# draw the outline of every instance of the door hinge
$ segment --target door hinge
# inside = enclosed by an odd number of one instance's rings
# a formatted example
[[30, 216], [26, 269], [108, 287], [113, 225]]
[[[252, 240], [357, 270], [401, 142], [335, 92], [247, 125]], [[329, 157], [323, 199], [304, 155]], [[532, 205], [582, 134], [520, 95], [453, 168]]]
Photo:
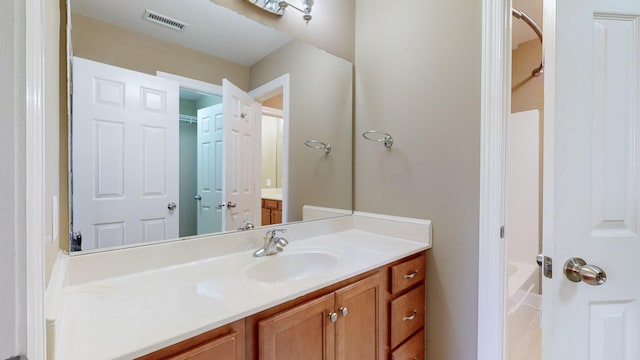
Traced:
[[503, 239], [504, 239], [505, 233], [505, 227], [504, 225], [500, 227], [500, 238]]
[[542, 267], [542, 271], [544, 276], [548, 278], [552, 278], [552, 258], [542, 255], [544, 254], [538, 254], [536, 258], [537, 263]]
[[70, 244], [70, 252], [79, 251], [83, 250], [82, 249], [82, 235], [80, 231], [76, 231], [74, 232], [70, 232], [70, 238], [69, 236]]

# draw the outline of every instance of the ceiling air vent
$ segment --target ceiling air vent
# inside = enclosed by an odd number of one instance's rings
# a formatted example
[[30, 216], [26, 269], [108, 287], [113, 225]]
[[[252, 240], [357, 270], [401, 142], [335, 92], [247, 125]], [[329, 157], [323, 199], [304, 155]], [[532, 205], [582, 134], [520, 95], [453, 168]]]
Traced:
[[150, 10], [146, 9], [144, 15], [144, 19], [170, 28], [179, 31], [183, 31], [188, 24], [166, 16], [157, 13]]

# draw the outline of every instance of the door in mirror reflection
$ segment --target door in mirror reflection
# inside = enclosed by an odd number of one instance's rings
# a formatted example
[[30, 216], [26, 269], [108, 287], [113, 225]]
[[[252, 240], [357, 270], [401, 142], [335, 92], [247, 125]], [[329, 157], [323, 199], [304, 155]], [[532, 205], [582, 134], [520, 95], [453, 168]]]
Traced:
[[72, 155], [73, 187], [73, 229], [82, 234], [82, 244], [73, 245], [84, 250], [160, 240], [178, 236], [178, 163], [178, 87], [177, 83], [153, 76], [79, 58], [74, 58], [73, 108], [72, 139], [74, 146]]
[[[222, 156], [223, 134], [222, 103], [197, 110], [197, 195], [195, 196], [197, 212], [197, 234], [204, 234], [222, 231], [222, 220], [223, 210], [222, 206], [223, 194], [221, 171], [222, 171]], [[181, 236], [196, 235], [193, 233], [181, 232]]]
[[75, 251], [126, 245], [237, 229], [247, 223], [260, 224], [261, 206], [261, 104], [229, 81], [223, 80], [222, 96], [197, 92], [181, 87], [175, 81], [74, 57], [74, 92], [77, 96], [74, 102], [72, 172], [73, 178], [73, 228], [81, 235], [72, 246]]
[[223, 191], [224, 197], [222, 206], [226, 209], [223, 218], [223, 231], [241, 228], [244, 222], [248, 221], [254, 224], [259, 224], [261, 203], [260, 193], [261, 171], [260, 165], [261, 137], [261, 104], [248, 94], [226, 79], [223, 79], [223, 156], [224, 172]]

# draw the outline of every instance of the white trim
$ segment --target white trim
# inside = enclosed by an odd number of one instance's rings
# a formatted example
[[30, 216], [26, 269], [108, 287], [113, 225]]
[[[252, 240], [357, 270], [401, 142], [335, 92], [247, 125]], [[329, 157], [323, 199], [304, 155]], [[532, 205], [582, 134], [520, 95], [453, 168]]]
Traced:
[[26, 229], [26, 275], [27, 344], [27, 357], [32, 360], [45, 359], [45, 329], [44, 306], [44, 242], [45, 236], [44, 221], [45, 215], [44, 190], [45, 186], [44, 175], [44, 48], [44, 0], [26, 0], [25, 4], [26, 26], [26, 65], [25, 71], [26, 109], [26, 218], [28, 222]]
[[289, 109], [290, 105], [290, 94], [289, 90], [290, 78], [288, 73], [287, 73], [264, 84], [250, 91], [249, 95], [259, 101], [263, 101], [281, 92], [283, 96], [283, 107], [282, 111], [283, 125], [283, 158], [282, 181], [282, 200], [283, 204], [282, 209], [282, 223], [289, 223], [288, 208], [290, 195], [289, 176], [289, 141], [290, 113]]
[[204, 92], [213, 95], [222, 96], [222, 86], [214, 84], [209, 83], [202, 81], [181, 76], [159, 71], [155, 72], [157, 77], [173, 80], [179, 83], [181, 87], [196, 91]]
[[[543, 52], [545, 58], [544, 81], [544, 103], [543, 168], [542, 247], [543, 254], [554, 259], [555, 207], [555, 161], [556, 97], [556, 76], [557, 50], [556, 31], [557, 27], [556, 18], [556, 0], [543, 0]], [[553, 297], [548, 295], [553, 294], [554, 285], [552, 280], [545, 281], [544, 277], [541, 286], [543, 296], [541, 306], [543, 310], [541, 314], [542, 329], [541, 344], [541, 359], [552, 359], [553, 332], [552, 327], [553, 323], [552, 318], [554, 313], [553, 308]]]
[[477, 360], [501, 360], [505, 358], [505, 244], [500, 237], [500, 227], [504, 224], [505, 192], [506, 120], [510, 112], [511, 70], [511, 0], [490, 1], [483, 0], [482, 57], [482, 98], [480, 166], [479, 250], [478, 289], [478, 337]]

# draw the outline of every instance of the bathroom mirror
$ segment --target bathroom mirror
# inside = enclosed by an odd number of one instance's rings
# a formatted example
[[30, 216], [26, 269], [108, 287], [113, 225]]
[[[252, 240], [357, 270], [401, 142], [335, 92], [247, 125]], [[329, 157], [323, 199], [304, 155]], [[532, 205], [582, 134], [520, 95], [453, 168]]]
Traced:
[[[77, 253], [244, 229], [266, 225], [310, 220], [352, 214], [352, 63], [256, 22], [208, 0], [152, 0], [130, 1], [70, 0], [72, 97], [72, 114], [70, 127], [71, 251]], [[232, 128], [224, 119], [253, 121], [255, 131], [234, 140]], [[331, 152], [304, 145], [310, 140], [331, 144]], [[207, 129], [218, 129], [219, 135], [207, 135]]]

